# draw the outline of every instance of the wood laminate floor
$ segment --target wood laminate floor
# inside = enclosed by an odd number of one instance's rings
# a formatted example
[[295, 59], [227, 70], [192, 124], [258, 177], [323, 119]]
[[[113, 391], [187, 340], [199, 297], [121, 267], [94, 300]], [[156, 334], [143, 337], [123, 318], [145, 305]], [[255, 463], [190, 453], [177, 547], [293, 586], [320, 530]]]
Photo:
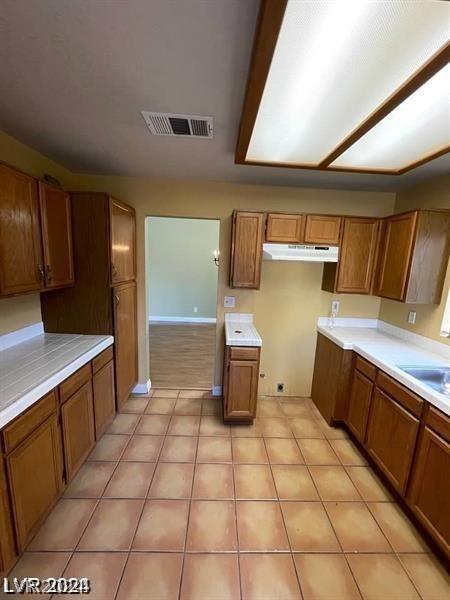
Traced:
[[175, 388], [212, 389], [214, 377], [216, 324], [193, 324], [151, 323], [149, 327], [150, 361], [150, 375], [153, 386], [159, 388]]
[[93, 450], [9, 577], [89, 577], [92, 593], [85, 597], [102, 600], [416, 600], [443, 600], [448, 598], [448, 576], [420, 535], [343, 430], [329, 427], [308, 398], [259, 398], [254, 425], [225, 425], [221, 419], [222, 402], [203, 391], [154, 389], [148, 397], [131, 397]]

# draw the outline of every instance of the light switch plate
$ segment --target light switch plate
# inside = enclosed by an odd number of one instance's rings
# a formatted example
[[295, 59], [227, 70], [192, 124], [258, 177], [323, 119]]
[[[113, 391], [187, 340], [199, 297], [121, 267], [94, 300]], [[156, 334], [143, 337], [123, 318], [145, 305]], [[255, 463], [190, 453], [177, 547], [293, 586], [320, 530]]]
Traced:
[[338, 301], [332, 301], [332, 305], [331, 312], [332, 312], [335, 314], [337, 314], [339, 312], [340, 302]]
[[235, 308], [235, 297], [231, 296], [225, 296], [224, 299], [224, 308]]
[[416, 318], [416, 312], [414, 311], [409, 311], [408, 316], [408, 323], [411, 324], [415, 324]]

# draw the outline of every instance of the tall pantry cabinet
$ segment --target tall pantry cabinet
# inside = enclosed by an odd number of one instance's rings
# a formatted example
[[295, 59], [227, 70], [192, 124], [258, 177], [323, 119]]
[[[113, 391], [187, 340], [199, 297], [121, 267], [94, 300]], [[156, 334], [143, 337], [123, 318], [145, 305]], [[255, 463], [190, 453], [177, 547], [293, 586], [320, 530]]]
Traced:
[[44, 325], [47, 332], [66, 333], [101, 334], [113, 335], [115, 340], [115, 372], [118, 410], [123, 405], [137, 380], [136, 274], [135, 212], [133, 208], [103, 193], [76, 192], [71, 194], [75, 273], [75, 284], [73, 288], [49, 292], [42, 296], [41, 301]]

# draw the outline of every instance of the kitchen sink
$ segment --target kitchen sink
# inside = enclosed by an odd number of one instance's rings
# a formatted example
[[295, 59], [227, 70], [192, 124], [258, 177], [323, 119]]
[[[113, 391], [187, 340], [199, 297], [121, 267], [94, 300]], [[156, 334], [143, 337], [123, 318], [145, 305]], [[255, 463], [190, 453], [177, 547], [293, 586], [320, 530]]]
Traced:
[[420, 366], [403, 366], [399, 365], [399, 368], [416, 379], [435, 390], [446, 395], [450, 396], [450, 367]]

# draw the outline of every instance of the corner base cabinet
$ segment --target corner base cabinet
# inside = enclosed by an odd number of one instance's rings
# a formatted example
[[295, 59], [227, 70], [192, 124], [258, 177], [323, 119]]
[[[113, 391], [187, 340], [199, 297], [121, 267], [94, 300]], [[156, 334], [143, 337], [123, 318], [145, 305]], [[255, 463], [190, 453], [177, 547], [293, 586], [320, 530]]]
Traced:
[[241, 421], [252, 422], [256, 415], [260, 354], [260, 347], [249, 347], [225, 346], [225, 353], [223, 389], [223, 398], [224, 420], [228, 422]]

